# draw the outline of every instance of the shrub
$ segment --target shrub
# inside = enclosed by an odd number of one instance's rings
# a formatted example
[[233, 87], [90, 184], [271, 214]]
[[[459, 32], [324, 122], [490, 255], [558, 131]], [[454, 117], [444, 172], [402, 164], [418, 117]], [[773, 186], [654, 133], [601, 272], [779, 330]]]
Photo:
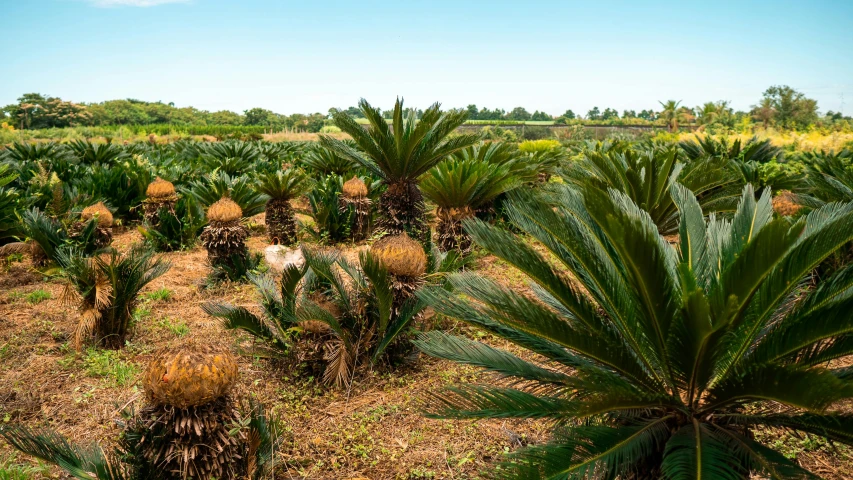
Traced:
[[426, 405], [429, 416], [448, 418], [540, 418], [554, 421], [552, 441], [514, 452], [498, 476], [510, 478], [748, 478], [751, 473], [777, 478], [809, 478], [813, 476], [785, 456], [755, 441], [751, 431], [762, 428], [792, 430], [853, 444], [853, 416], [829, 408], [853, 398], [850, 369], [828, 363], [853, 352], [848, 333], [853, 326], [853, 299], [847, 294], [853, 273], [849, 266], [815, 287], [807, 288], [810, 273], [821, 261], [853, 237], [853, 203], [829, 205], [794, 223], [787, 219], [774, 219], [768, 191], [756, 201], [752, 187], [747, 185], [732, 220], [706, 219], [693, 193], [677, 183], [669, 191], [681, 214], [678, 250], [665, 243], [651, 217], [623, 193], [589, 187], [578, 192], [561, 186], [551, 198], [528, 193], [510, 206], [510, 215], [518, 227], [549, 248], [550, 258], [537, 253], [525, 239], [472, 219], [465, 226], [478, 244], [527, 274], [532, 281], [533, 298], [474, 274], [453, 275], [449, 281], [458, 293], [432, 287], [419, 296], [439, 313], [464, 320], [548, 359], [534, 362], [484, 344], [438, 332], [423, 335], [417, 343], [422, 350], [436, 356], [484, 368], [506, 379], [497, 385], [460, 385], [437, 394]]

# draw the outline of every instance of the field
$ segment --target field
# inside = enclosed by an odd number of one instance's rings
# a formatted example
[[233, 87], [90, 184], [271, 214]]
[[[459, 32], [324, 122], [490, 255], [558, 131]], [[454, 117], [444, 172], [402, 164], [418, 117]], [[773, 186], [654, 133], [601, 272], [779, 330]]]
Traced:
[[[148, 137], [130, 131], [126, 140], [13, 143], [0, 150], [0, 479], [68, 478], [57, 463], [85, 478], [121, 480], [150, 468], [207, 468], [229, 478], [392, 480], [490, 478], [497, 468], [528, 479], [556, 465], [579, 472], [590, 466], [619, 478], [686, 478], [672, 462], [692, 464], [699, 446], [713, 451], [703, 462], [742, 478], [797, 477], [805, 469], [830, 480], [847, 479], [853, 466], [853, 345], [850, 341], [853, 301], [853, 211], [850, 136], [766, 131], [757, 137], [658, 133], [655, 137], [484, 142], [479, 133], [454, 132], [465, 116], [451, 111], [440, 118], [451, 124], [438, 140], [360, 127], [337, 117], [343, 131], [324, 136], [296, 132], [266, 133], [242, 140], [179, 134]], [[271, 244], [285, 245], [303, 259], [283, 269], [266, 253]], [[84, 447], [60, 458], [56, 434]], [[123, 471], [92, 477], [100, 459]], [[209, 444], [220, 445], [219, 455], [190, 454]], [[168, 447], [183, 454], [156, 457]]]
[[[456, 479], [479, 478], [506, 452], [547, 439], [549, 422], [508, 420], [462, 421], [428, 420], [421, 415], [419, 402], [430, 392], [453, 383], [474, 380], [483, 375], [476, 369], [422, 356], [414, 365], [394, 373], [375, 371], [364, 374], [349, 390], [328, 390], [296, 366], [248, 356], [240, 357], [241, 375], [237, 391], [261, 398], [286, 425], [286, 438], [275, 478], [334, 479]], [[166, 254], [173, 268], [144, 291], [133, 338], [122, 352], [88, 350], [79, 356], [68, 346], [78, 319], [61, 301], [63, 285], [31, 272], [28, 261], [10, 263], [0, 275], [3, 294], [0, 305], [0, 417], [33, 425], [48, 424], [75, 441], [110, 444], [121, 431], [116, 422], [119, 410], [144, 404], [138, 377], [153, 352], [165, 346], [177, 344], [187, 338], [228, 343], [236, 350], [249, 348], [251, 339], [228, 332], [200, 309], [202, 302], [214, 298], [252, 307], [257, 299], [249, 285], [225, 285], [215, 290], [200, 292], [198, 286], [207, 273], [204, 249]], [[853, 466], [853, 458], [847, 448], [837, 451], [815, 439], [773, 434], [764, 439], [826, 478], [842, 480]], [[37, 472], [20, 478], [57, 478], [58, 470], [32, 461], [0, 445], [0, 473], [29, 470]], [[490, 255], [479, 256], [473, 268], [514, 288], [527, 289], [520, 272]], [[468, 335], [495, 346], [519, 351], [506, 341], [474, 331], [457, 322], [445, 321], [438, 328]], [[117, 235], [113, 245], [122, 250], [142, 238], [134, 229]], [[248, 244], [255, 251], [267, 246], [264, 237], [252, 236]], [[365, 246], [347, 247], [350, 258]], [[262, 225], [262, 215], [251, 220]]]
[[[213, 291], [199, 292], [198, 285], [207, 274], [204, 249], [166, 254], [173, 265], [170, 271], [145, 289], [133, 337], [123, 352], [89, 350], [77, 356], [68, 345], [78, 319], [61, 301], [63, 285], [30, 273], [28, 262], [13, 263], [0, 274], [3, 295], [0, 299], [0, 417], [35, 425], [46, 422], [76, 441], [110, 442], [121, 431], [115, 421], [119, 409], [144, 404], [138, 377], [154, 350], [192, 338], [226, 343], [238, 350], [251, 344], [248, 338], [228, 332], [201, 310], [200, 304], [214, 297], [237, 304], [251, 306], [257, 301], [250, 285], [226, 285]], [[495, 421], [478, 422], [425, 420], [419, 413], [418, 401], [435, 388], [477, 376], [476, 370], [422, 356], [413, 366], [395, 374], [379, 371], [367, 373], [348, 390], [328, 390], [295, 366], [242, 355], [238, 392], [255, 395], [267, 404], [286, 424], [286, 438], [276, 478], [412, 478], [475, 478], [490, 463], [523, 442], [538, 441], [546, 436], [547, 425], [541, 422]], [[490, 257], [479, 258], [477, 269], [505, 278], [508, 268]], [[117, 236], [113, 245], [121, 249], [142, 239], [138, 232], [130, 230]], [[28, 465], [32, 462], [2, 445], [0, 455], [10, 463]], [[256, 251], [266, 246], [265, 239], [254, 235], [248, 244]], [[449, 321], [443, 328], [456, 330], [464, 327]], [[347, 249], [350, 256], [365, 247]], [[262, 224], [263, 215], [252, 220]]]

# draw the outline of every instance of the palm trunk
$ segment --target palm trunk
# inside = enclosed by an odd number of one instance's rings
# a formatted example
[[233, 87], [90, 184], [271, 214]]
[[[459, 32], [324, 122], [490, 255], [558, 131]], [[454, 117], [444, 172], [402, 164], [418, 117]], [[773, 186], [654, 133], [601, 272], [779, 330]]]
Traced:
[[411, 236], [421, 241], [425, 241], [429, 231], [424, 218], [424, 204], [423, 197], [415, 182], [409, 181], [401, 181], [390, 184], [387, 190], [381, 195], [379, 208], [382, 219], [382, 227], [389, 233], [394, 235], [406, 232]]
[[288, 200], [284, 199], [272, 199], [267, 202], [265, 222], [268, 238], [272, 244], [291, 245], [297, 241], [297, 232], [296, 223], [293, 210]]

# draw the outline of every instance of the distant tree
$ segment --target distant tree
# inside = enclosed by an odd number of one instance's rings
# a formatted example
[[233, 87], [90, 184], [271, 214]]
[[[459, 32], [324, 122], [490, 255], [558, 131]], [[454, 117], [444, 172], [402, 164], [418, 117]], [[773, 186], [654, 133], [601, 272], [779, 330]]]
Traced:
[[532, 116], [531, 115], [531, 120], [536, 121], [547, 121], [552, 120], [552, 117], [546, 113], [536, 110]]
[[624, 110], [622, 116], [622, 118], [637, 118], [637, 113], [633, 110]]
[[525, 108], [521, 107], [516, 107], [510, 112], [506, 115], [506, 119], [509, 120], [526, 121], [531, 119], [531, 115]]
[[269, 126], [276, 122], [276, 114], [269, 110], [261, 108], [254, 108], [249, 110], [244, 111], [245, 118], [244, 119], [244, 125], [256, 125]]
[[654, 111], [650, 110], [645, 110], [644, 108], [637, 116], [642, 119], [645, 120], [649, 121], [653, 121], [656, 119], [656, 115]]
[[701, 125], [718, 125], [733, 126], [734, 122], [734, 118], [733, 109], [728, 106], [730, 102], [721, 100], [716, 102], [707, 102], [700, 106], [697, 106], [695, 110], [696, 114], [696, 122]]
[[215, 125], [241, 125], [245, 122], [243, 116], [233, 112], [225, 110], [214, 112], [208, 115], [208, 123]]
[[773, 120], [776, 113], [773, 102], [771, 98], [766, 97], [761, 100], [759, 104], [753, 107], [751, 114], [755, 120], [761, 122], [764, 127], [767, 128]]
[[659, 102], [663, 108], [658, 117], [664, 120], [669, 131], [672, 132], [678, 129], [678, 124], [689, 122], [693, 117], [692, 113], [686, 108], [681, 106], [681, 101], [669, 100], [666, 102]]
[[[804, 94], [788, 86], [772, 86], [764, 92], [761, 103], [753, 108], [753, 115], [760, 117], [766, 126], [768, 122], [762, 119], [769, 115], [772, 123], [783, 128], [803, 128], [817, 121], [817, 101], [806, 97]], [[757, 111], [768, 107], [772, 110], [772, 115], [768, 109], [760, 113]]]
[[[363, 114], [358, 107], [352, 106], [348, 107], [345, 111], [350, 117], [355, 118], [364, 118]], [[330, 113], [331, 115], [331, 111], [330, 109]]]
[[571, 120], [576, 118], [576, 114], [570, 109], [568, 109], [561, 117]]
[[466, 108], [468, 115], [468, 119], [471, 120], [475, 120], [479, 119], [477, 106], [473, 104], [469, 104]]
[[586, 119], [589, 120], [600, 120], [601, 118], [601, 113], [598, 107], [596, 105], [595, 107], [587, 112]]
[[605, 120], [618, 119], [619, 117], [618, 113], [615, 109], [607, 108], [602, 112], [601, 116], [601, 120]]

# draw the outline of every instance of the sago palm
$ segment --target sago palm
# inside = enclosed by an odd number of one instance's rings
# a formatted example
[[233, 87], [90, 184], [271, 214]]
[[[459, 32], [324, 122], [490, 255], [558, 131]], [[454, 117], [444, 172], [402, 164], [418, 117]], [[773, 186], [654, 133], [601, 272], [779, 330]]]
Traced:
[[19, 200], [19, 195], [15, 190], [8, 186], [11, 182], [17, 178], [17, 174], [8, 172], [8, 166], [4, 165], [0, 165], [0, 245], [7, 243], [20, 233], [20, 223], [17, 212]]
[[817, 207], [827, 203], [836, 202], [846, 202], [853, 201], [853, 150], [843, 150], [839, 152], [809, 152], [801, 154], [797, 159], [805, 165], [805, 177], [800, 189], [802, 194], [798, 198], [805, 206]]
[[424, 335], [417, 343], [426, 353], [481, 367], [505, 378], [497, 385], [460, 385], [435, 395], [427, 405], [429, 415], [446, 418], [540, 418], [555, 421], [551, 441], [515, 452], [497, 476], [511, 478], [746, 479], [753, 473], [778, 479], [815, 478], [792, 460], [753, 439], [752, 429], [765, 428], [804, 432], [848, 444], [853, 443], [853, 416], [836, 408], [853, 397], [850, 370], [830, 362], [851, 354], [853, 266], [845, 269], [818, 285], [809, 287], [811, 272], [822, 260], [853, 237], [853, 203], [829, 205], [794, 223], [787, 219], [773, 219], [769, 191], [756, 200], [751, 186], [746, 186], [733, 219], [705, 218], [693, 193], [676, 183], [670, 192], [681, 214], [677, 249], [664, 241], [651, 217], [623, 193], [590, 187], [579, 191], [560, 186], [550, 198], [523, 196], [509, 208], [514, 223], [549, 249], [550, 257], [541, 255], [523, 238], [472, 219], [465, 226], [478, 244], [528, 275], [533, 293], [529, 296], [489, 279], [470, 274], [453, 275], [449, 280], [457, 294], [444, 289], [427, 289], [419, 296], [439, 313], [463, 320], [538, 354], [542, 360], [529, 360], [484, 344], [438, 332]]
[[[290, 355], [296, 342], [295, 332], [301, 331], [306, 338], [299, 350], [303, 360], [312, 363], [322, 363], [324, 383], [348, 386], [356, 368], [361, 365], [370, 365], [383, 360], [392, 362], [408, 352], [410, 343], [403, 337], [405, 330], [424, 308], [422, 303], [411, 297], [399, 304], [395, 300], [395, 277], [376, 255], [363, 251], [356, 266], [335, 253], [322, 253], [303, 250], [306, 261], [304, 267], [288, 266], [284, 271], [278, 288], [274, 279], [268, 276], [251, 276], [261, 297], [262, 316], [255, 315], [245, 307], [216, 303], [204, 304], [203, 308], [206, 313], [222, 319], [226, 329], [242, 329], [262, 341], [269, 352], [278, 355]], [[459, 269], [463, 262], [457, 255], [434, 252], [423, 281], [435, 283], [447, 272]], [[324, 293], [320, 302], [308, 297], [313, 289]], [[331, 309], [320, 305], [333, 305]]]
[[305, 193], [310, 186], [309, 178], [300, 170], [293, 168], [289, 168], [283, 171], [279, 170], [258, 176], [257, 191], [269, 197], [265, 209], [266, 214], [265, 221], [268, 237], [273, 244], [292, 245], [296, 240], [296, 221], [290, 201]]
[[363, 99], [359, 103], [360, 110], [370, 123], [366, 130], [346, 113], [338, 110], [334, 115], [335, 124], [343, 131], [351, 136], [360, 150], [356, 150], [344, 142], [322, 135], [319, 142], [330, 150], [363, 166], [369, 172], [384, 181], [388, 187], [380, 198], [379, 209], [382, 225], [390, 233], [410, 232], [413, 236], [423, 239], [428, 233], [424, 219], [424, 202], [416, 181], [420, 176], [440, 161], [453, 153], [476, 143], [478, 137], [474, 135], [451, 135], [468, 117], [465, 111], [441, 111], [438, 102], [424, 111], [420, 119], [416, 119], [414, 110], [410, 110], [408, 115], [404, 116], [402, 99], [397, 99], [394, 108], [392, 126], [388, 124], [379, 110]]
[[662, 235], [673, 235], [678, 229], [679, 212], [671, 194], [671, 186], [678, 181], [696, 194], [705, 213], [734, 211], [742, 184], [726, 158], [708, 157], [684, 163], [682, 155], [678, 148], [672, 145], [649, 144], [636, 147], [596, 148], [586, 150], [581, 160], [570, 164], [563, 172], [563, 177], [566, 182], [578, 188], [583, 188], [590, 184], [604, 190], [612, 188], [625, 194], [650, 215]]
[[449, 159], [441, 162], [427, 172], [420, 180], [420, 185], [425, 197], [436, 205], [436, 215], [439, 221], [438, 228], [438, 245], [444, 251], [456, 249], [464, 253], [470, 251], [471, 241], [462, 228], [462, 221], [475, 215], [478, 210], [502, 194], [521, 185], [523, 177], [515, 175], [509, 162], [502, 165], [474, 159], [466, 160]]
[[63, 298], [68, 304], [77, 307], [80, 318], [75, 334], [75, 343], [78, 350], [93, 335], [100, 346], [116, 349], [124, 346], [140, 291], [149, 283], [163, 274], [170, 268], [170, 264], [161, 258], [155, 258], [152, 251], [140, 246], [136, 246], [124, 255], [114, 250], [95, 257], [85, 257], [73, 249], [60, 249], [57, 254], [58, 262], [62, 268], [61, 277], [67, 282]]

